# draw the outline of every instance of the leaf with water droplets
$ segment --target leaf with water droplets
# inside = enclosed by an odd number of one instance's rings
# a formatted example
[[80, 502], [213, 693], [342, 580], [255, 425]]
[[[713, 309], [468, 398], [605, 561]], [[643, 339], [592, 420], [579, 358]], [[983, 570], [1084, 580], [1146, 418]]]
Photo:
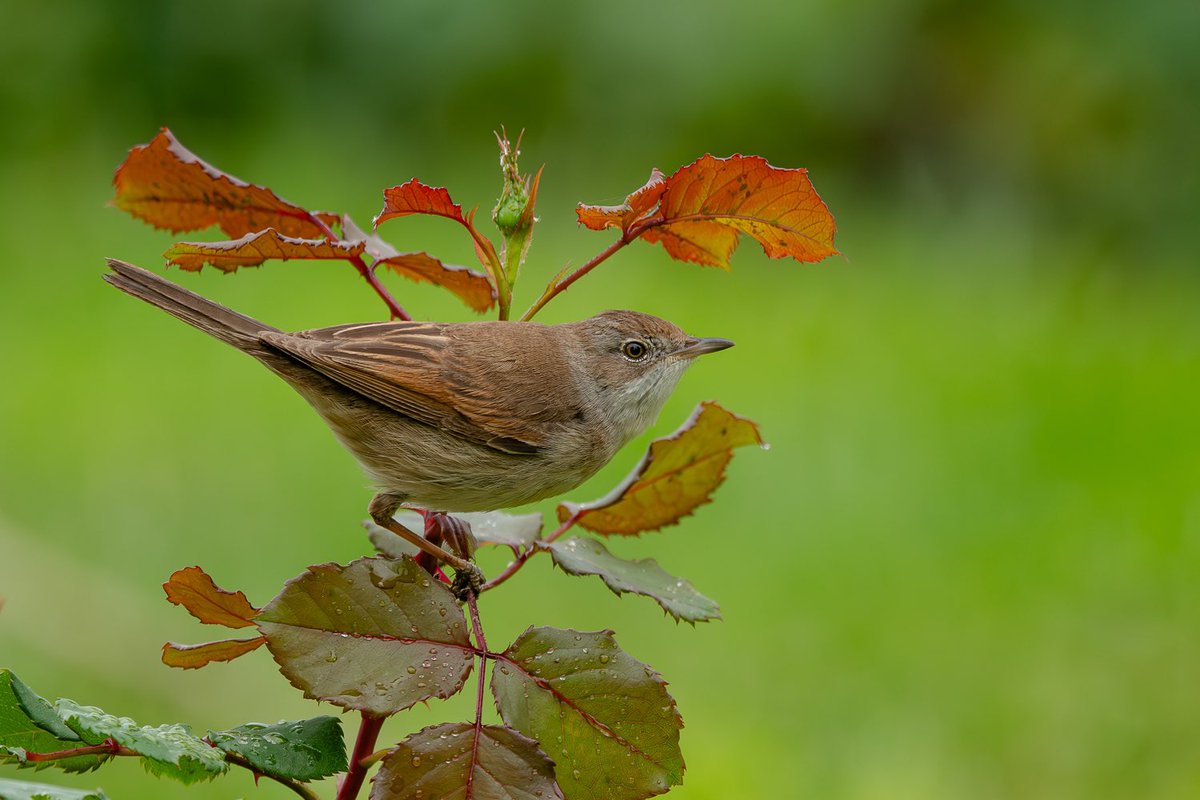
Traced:
[[655, 559], [627, 560], [616, 557], [599, 541], [589, 538], [573, 537], [552, 542], [545, 546], [549, 549], [556, 565], [571, 575], [598, 575], [614, 593], [632, 592], [652, 598], [677, 620], [692, 622], [720, 619], [719, 607], [715, 602], [697, 592], [688, 581], [674, 577], [662, 570]]
[[710, 499], [712, 493], [724, 480], [726, 466], [732, 458], [734, 448], [754, 444], [764, 446], [757, 425], [751, 421], [733, 414], [714, 402], [704, 402], [699, 405], [687, 422], [671, 435], [652, 442], [644, 459], [623, 482], [604, 498], [584, 504], [563, 503], [558, 506], [558, 517], [563, 523], [573, 516], [583, 528], [603, 534], [636, 534], [674, 524]]
[[101, 789], [91, 790], [61, 787], [45, 784], [5, 779], [0, 779], [0, 800], [109, 800]]
[[212, 579], [198, 565], [175, 571], [163, 585], [169, 602], [182, 606], [202, 623], [222, 625], [234, 629], [253, 626], [258, 609], [252, 606], [242, 591], [231, 592], [218, 588]]
[[471, 723], [446, 723], [427, 728], [407, 737], [383, 759], [380, 770], [372, 781], [371, 800], [552, 800], [564, 797], [555, 782], [553, 763], [533, 740], [510, 728], [488, 725], [477, 730]]
[[446, 698], [460, 691], [472, 665], [475, 651], [469, 640], [464, 615], [451, 592], [407, 557], [396, 559], [375, 557], [360, 559], [348, 565], [329, 564], [314, 566], [287, 583], [281, 593], [263, 608], [256, 621], [282, 673], [310, 699], [323, 700], [342, 707], [380, 715], [392, 714], [433, 697]]
[[141, 726], [131, 719], [112, 715], [94, 707], [83, 706], [64, 698], [55, 702], [55, 710], [68, 726], [78, 734], [87, 745], [99, 744], [110, 738], [120, 745], [141, 755], [143, 766], [152, 774], [169, 777], [186, 784], [212, 778], [224, 772], [228, 766], [221, 753], [191, 733], [187, 725], [171, 724], [156, 726]]
[[679, 731], [683, 723], [659, 673], [620, 650], [610, 631], [586, 632], [548, 628], [529, 628], [496, 660], [491, 687], [504, 723], [540, 742], [556, 763], [556, 778], [567, 800], [637, 800], [659, 794], [682, 782], [684, 763], [679, 748]]
[[227, 730], [209, 733], [206, 738], [222, 751], [240, 756], [258, 773], [305, 782], [316, 780], [347, 770], [347, 759], [341, 721], [333, 716], [321, 716], [301, 721], [283, 721], [273, 724], [249, 723]]
[[8, 669], [0, 669], [0, 762], [14, 761], [21, 767], [46, 768], [51, 767], [70, 772], [83, 772], [95, 769], [107, 760], [109, 756], [97, 755], [83, 756], [46, 762], [29, 762], [25, 760], [26, 753], [58, 752], [83, 746], [79, 736], [62, 719], [50, 704], [30, 689]]

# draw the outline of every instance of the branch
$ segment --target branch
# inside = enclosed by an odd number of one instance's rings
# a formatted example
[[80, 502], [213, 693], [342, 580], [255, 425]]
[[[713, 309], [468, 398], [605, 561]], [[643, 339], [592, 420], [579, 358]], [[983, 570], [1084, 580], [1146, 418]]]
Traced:
[[[359, 255], [354, 255], [347, 259], [356, 269], [387, 306], [392, 319], [409, 321], [413, 318], [403, 309], [379, 281], [372, 268], [367, 265]], [[308, 217], [309, 221], [320, 229], [329, 241], [333, 242], [338, 239], [329, 226], [318, 216], [309, 212]]]
[[[467, 595], [467, 601], [475, 643], [479, 658], [477, 681], [477, 691], [472, 752], [470, 761], [472, 765], [477, 764], [479, 743], [482, 733], [482, 720], [485, 692], [487, 657], [488, 650], [478, 611], [476, 594], [472, 592]], [[468, 774], [464, 795], [466, 797], [472, 797], [472, 785], [476, 769], [471, 769]]]
[[486, 591], [495, 588], [509, 579], [521, 569], [531, 556], [545, 549], [542, 545], [551, 543], [559, 538], [577, 523], [583, 510], [570, 517], [548, 536], [543, 539], [535, 541], [532, 546], [523, 551], [507, 568], [494, 578], [488, 581], [481, 587], [480, 592]]
[[320, 800], [319, 795], [304, 784], [289, 778], [259, 772], [243, 757], [237, 754], [225, 751], [224, 756], [228, 763], [248, 769], [252, 772], [256, 780], [261, 776], [277, 782], [306, 800]]
[[663, 221], [661, 217], [652, 217], [638, 222], [623, 232], [620, 237], [606, 248], [565, 278], [552, 280], [542, 295], [521, 317], [521, 321], [528, 321], [551, 300], [615, 253], [641, 235], [644, 231], [659, 224]]
[[373, 753], [378, 736], [386, 717], [373, 715], [361, 711], [362, 721], [350, 759], [348, 772], [343, 779], [336, 795], [336, 800], [351, 800], [356, 797], [364, 782], [368, 769], [375, 762], [367, 760]]
[[142, 754], [122, 746], [111, 737], [99, 744], [43, 753], [25, 751], [24, 757], [25, 761], [37, 763], [49, 762], [82, 756], [97, 755], [120, 756], [141, 756]]

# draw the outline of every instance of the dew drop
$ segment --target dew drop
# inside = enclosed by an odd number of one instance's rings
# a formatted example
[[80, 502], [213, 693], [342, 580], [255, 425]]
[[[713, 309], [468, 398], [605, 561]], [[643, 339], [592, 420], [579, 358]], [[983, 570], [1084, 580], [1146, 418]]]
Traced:
[[414, 756], [411, 761], [412, 765], [415, 767], [419, 767], [421, 764], [421, 760], [419, 756]]
[[325, 658], [325, 661], [329, 663], [333, 663], [337, 661], [338, 657], [336, 653], [331, 650]]
[[600, 664], [601, 663], [608, 663], [609, 660], [609, 656], [602, 654], [599, 657]]
[[581, 777], [581, 771], [577, 769], [574, 769], [572, 773], [573, 777], [578, 781]]
[[415, 674], [417, 670], [414, 666], [408, 666], [406, 671], [410, 674]]

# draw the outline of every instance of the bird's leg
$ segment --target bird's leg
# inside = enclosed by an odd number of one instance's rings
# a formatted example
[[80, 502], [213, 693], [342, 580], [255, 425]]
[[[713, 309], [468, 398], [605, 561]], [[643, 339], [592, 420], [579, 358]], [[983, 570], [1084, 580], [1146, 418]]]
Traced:
[[482, 573], [473, 563], [450, 552], [405, 527], [394, 519], [393, 515], [403, 502], [403, 497], [386, 493], [380, 493], [373, 498], [369, 506], [369, 513], [376, 524], [400, 536], [437, 560], [449, 564], [457, 571], [455, 587], [462, 583], [467, 587], [481, 586], [483, 581]]

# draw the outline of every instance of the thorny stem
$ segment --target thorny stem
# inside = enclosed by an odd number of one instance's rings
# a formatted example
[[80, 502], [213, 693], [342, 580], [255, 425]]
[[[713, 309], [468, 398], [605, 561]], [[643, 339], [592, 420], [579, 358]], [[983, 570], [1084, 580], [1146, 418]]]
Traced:
[[83, 756], [96, 755], [123, 756], [140, 756], [141, 754], [122, 746], [114, 739], [110, 737], [99, 744], [43, 753], [31, 752], [26, 752], [24, 757], [26, 761], [38, 763], [49, 762]]
[[[44, 763], [91, 755], [101, 755], [131, 757], [144, 757], [143, 754], [120, 745], [114, 738], [110, 737], [99, 744], [57, 751], [40, 753], [36, 752], [26, 752], [24, 757], [27, 762]], [[243, 756], [223, 750], [223, 755], [226, 762], [250, 770], [257, 777], [261, 776], [276, 781], [306, 800], [319, 800], [319, 796], [308, 787], [297, 781], [287, 778], [258, 772]]]
[[375, 748], [376, 741], [386, 717], [373, 715], [366, 712], [361, 712], [362, 720], [354, 747], [349, 760], [349, 768], [338, 789], [336, 800], [350, 800], [356, 797], [364, 781], [370, 765], [374, 763], [368, 761]]
[[273, 780], [282, 785], [306, 800], [320, 800], [320, 796], [314, 791], [302, 783], [288, 778], [258, 772], [244, 757], [230, 752], [225, 752], [225, 759], [228, 763], [248, 769], [254, 774], [256, 779], [260, 776]]
[[[482, 723], [486, 676], [487, 657], [488, 650], [477, 606], [477, 596], [473, 592], [467, 595], [467, 603], [476, 647], [479, 657], [473, 743], [470, 764], [477, 764], [479, 743], [482, 733]], [[472, 786], [475, 770], [471, 769], [468, 775], [464, 793], [465, 797], [472, 797]]]
[[581, 516], [581, 512], [576, 512], [565, 521], [554, 531], [543, 539], [535, 541], [533, 545], [525, 550], [499, 574], [494, 578], [486, 582], [481, 588], [481, 592], [490, 590], [504, 583], [521, 569], [531, 556], [543, 550], [545, 545], [553, 542], [564, 534], [577, 523]]
[[[368, 266], [360, 256], [356, 255], [346, 258], [355, 268], [387, 306], [392, 319], [409, 321], [413, 318], [401, 307], [386, 288], [379, 281], [373, 270]], [[328, 225], [315, 214], [309, 213], [308, 217], [309, 221], [320, 229], [329, 241], [337, 241], [338, 237], [333, 232]]]
[[519, 320], [528, 321], [551, 300], [622, 248], [637, 238], [646, 230], [662, 222], [662, 217], [653, 217], [636, 222], [627, 230], [623, 231], [619, 238], [587, 262], [564, 278], [554, 280], [548, 285], [539, 299], [525, 311]]
[[403, 538], [426, 553], [460, 571], [469, 571], [478, 569], [474, 564], [448, 551], [410, 530], [392, 518], [377, 519], [376, 523]]

